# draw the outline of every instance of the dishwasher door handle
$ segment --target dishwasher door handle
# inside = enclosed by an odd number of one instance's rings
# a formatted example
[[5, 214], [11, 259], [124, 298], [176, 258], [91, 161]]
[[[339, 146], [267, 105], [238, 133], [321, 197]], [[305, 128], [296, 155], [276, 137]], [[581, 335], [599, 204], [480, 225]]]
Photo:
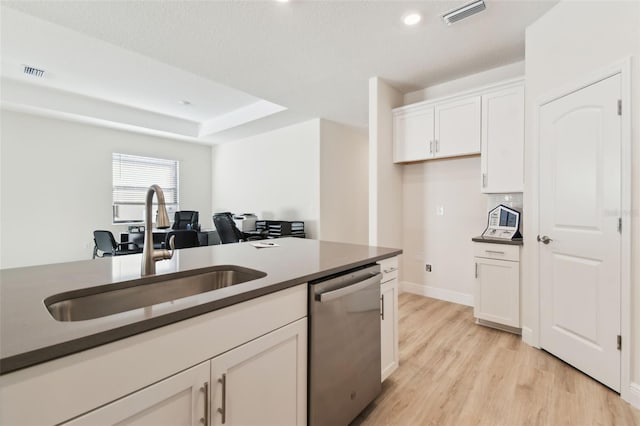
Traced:
[[382, 273], [376, 273], [376, 274], [365, 280], [354, 283], [338, 289], [318, 294], [316, 294], [315, 299], [321, 303], [330, 301], [354, 293], [372, 285], [373, 284], [380, 284], [382, 277]]

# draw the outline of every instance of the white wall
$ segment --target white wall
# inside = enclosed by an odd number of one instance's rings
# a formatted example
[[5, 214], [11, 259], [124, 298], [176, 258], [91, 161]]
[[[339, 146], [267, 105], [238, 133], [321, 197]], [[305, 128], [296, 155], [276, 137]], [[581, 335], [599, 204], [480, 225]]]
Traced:
[[[404, 166], [403, 195], [403, 224], [404, 253], [402, 266], [404, 270], [403, 281], [403, 288], [412, 292], [468, 305], [473, 305], [474, 266], [472, 237], [480, 235], [486, 224], [486, 198], [479, 190], [480, 156], [427, 161]], [[425, 264], [432, 264], [432, 272], [425, 272]], [[443, 215], [437, 214], [440, 206], [443, 210]]]
[[402, 166], [393, 164], [393, 132], [392, 109], [402, 105], [402, 94], [378, 77], [372, 77], [369, 81], [369, 244], [375, 246], [384, 246], [398, 248], [402, 248]]
[[356, 243], [367, 243], [367, 150], [366, 135], [364, 131], [321, 119], [315, 119], [269, 132], [231, 143], [218, 145], [212, 149], [212, 211], [252, 212], [262, 219], [285, 220], [304, 220], [307, 238]]
[[205, 218], [209, 213], [211, 202], [210, 147], [78, 123], [9, 111], [2, 109], [0, 113], [2, 125], [0, 141], [1, 159], [1, 208], [0, 267], [4, 268], [91, 259], [93, 244], [92, 232], [97, 229], [109, 229], [118, 238], [118, 232], [127, 230], [125, 225], [112, 225], [112, 190], [111, 153], [116, 152], [180, 160], [180, 208], [199, 210]]
[[301, 220], [305, 222], [305, 229], [308, 238], [317, 238], [320, 215], [319, 182], [320, 119], [314, 119], [309, 121], [230, 143], [216, 145], [212, 150], [212, 212], [255, 213], [261, 219], [286, 220]]
[[479, 87], [497, 82], [502, 80], [506, 80], [523, 76], [525, 72], [525, 65], [524, 61], [520, 61], [467, 76], [405, 94], [404, 97], [404, 104], [408, 104], [436, 98], [474, 89]]
[[321, 169], [320, 186], [320, 203], [321, 209], [319, 233], [319, 239], [323, 240], [361, 244], [368, 244], [368, 143], [366, 131], [325, 120], [321, 120], [320, 165]]
[[[608, 1], [590, 2], [579, 2], [565, 1], [557, 5], [528, 28], [526, 34], [526, 74], [527, 82], [526, 105], [525, 182], [524, 209], [534, 211], [537, 205], [537, 149], [534, 136], [535, 103], [540, 97], [626, 57], [633, 54], [632, 89], [632, 211], [623, 213], [626, 218], [631, 218], [632, 249], [632, 291], [633, 337], [631, 357], [633, 365], [632, 380], [640, 384], [640, 300], [640, 117], [638, 113], [640, 94], [640, 3]], [[525, 234], [523, 261], [523, 325], [531, 330], [533, 336], [537, 336], [538, 318], [537, 292], [536, 231]], [[537, 229], [536, 219], [531, 215], [524, 215], [525, 225], [529, 230]], [[640, 385], [635, 396], [635, 403], [640, 405]]]

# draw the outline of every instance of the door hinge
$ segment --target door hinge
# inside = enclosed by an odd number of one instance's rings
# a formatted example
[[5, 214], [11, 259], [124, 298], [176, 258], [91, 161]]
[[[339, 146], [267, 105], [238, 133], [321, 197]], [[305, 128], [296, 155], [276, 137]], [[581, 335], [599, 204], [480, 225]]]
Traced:
[[619, 217], [618, 224], [618, 232], [621, 233], [622, 229], [622, 219], [623, 218]]
[[617, 349], [620, 350], [621, 350], [622, 346], [622, 340], [621, 335], [617, 335]]
[[617, 102], [617, 112], [620, 117], [622, 114], [622, 102], [620, 98]]

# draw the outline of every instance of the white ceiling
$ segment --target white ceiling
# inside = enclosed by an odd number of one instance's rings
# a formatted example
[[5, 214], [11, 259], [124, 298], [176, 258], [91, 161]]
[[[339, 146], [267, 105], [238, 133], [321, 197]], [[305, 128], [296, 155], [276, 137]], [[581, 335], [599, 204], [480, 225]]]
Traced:
[[[47, 78], [37, 83], [53, 94], [63, 90], [104, 102], [94, 110], [109, 122], [115, 114], [108, 105], [123, 105], [136, 110], [128, 125], [154, 128], [151, 122], [176, 122], [176, 126], [156, 126], [155, 130], [181, 135], [188, 139], [212, 142], [229, 140], [307, 119], [318, 117], [365, 128], [368, 117], [368, 78], [379, 75], [402, 92], [407, 92], [524, 59], [524, 29], [558, 1], [508, 1], [486, 0], [487, 10], [449, 27], [443, 23], [440, 14], [466, 1], [291, 1], [287, 3], [272, 1], [6, 1], [2, 2], [2, 55], [3, 93], [27, 99], [33, 80], [21, 75], [20, 63], [45, 68]], [[421, 12], [424, 20], [416, 27], [405, 27], [400, 20], [409, 10]], [[188, 99], [193, 105], [185, 107], [177, 102]], [[266, 117], [246, 124], [242, 122], [262, 115]], [[36, 106], [42, 110], [52, 105]]]

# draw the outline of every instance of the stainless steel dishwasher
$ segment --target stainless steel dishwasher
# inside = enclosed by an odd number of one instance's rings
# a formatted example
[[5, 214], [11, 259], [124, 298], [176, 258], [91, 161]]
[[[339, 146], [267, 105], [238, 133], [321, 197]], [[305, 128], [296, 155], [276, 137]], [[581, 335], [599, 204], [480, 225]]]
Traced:
[[373, 264], [309, 283], [309, 402], [308, 406], [309, 426], [333, 426], [348, 425], [381, 391], [380, 285], [381, 279], [380, 266]]

